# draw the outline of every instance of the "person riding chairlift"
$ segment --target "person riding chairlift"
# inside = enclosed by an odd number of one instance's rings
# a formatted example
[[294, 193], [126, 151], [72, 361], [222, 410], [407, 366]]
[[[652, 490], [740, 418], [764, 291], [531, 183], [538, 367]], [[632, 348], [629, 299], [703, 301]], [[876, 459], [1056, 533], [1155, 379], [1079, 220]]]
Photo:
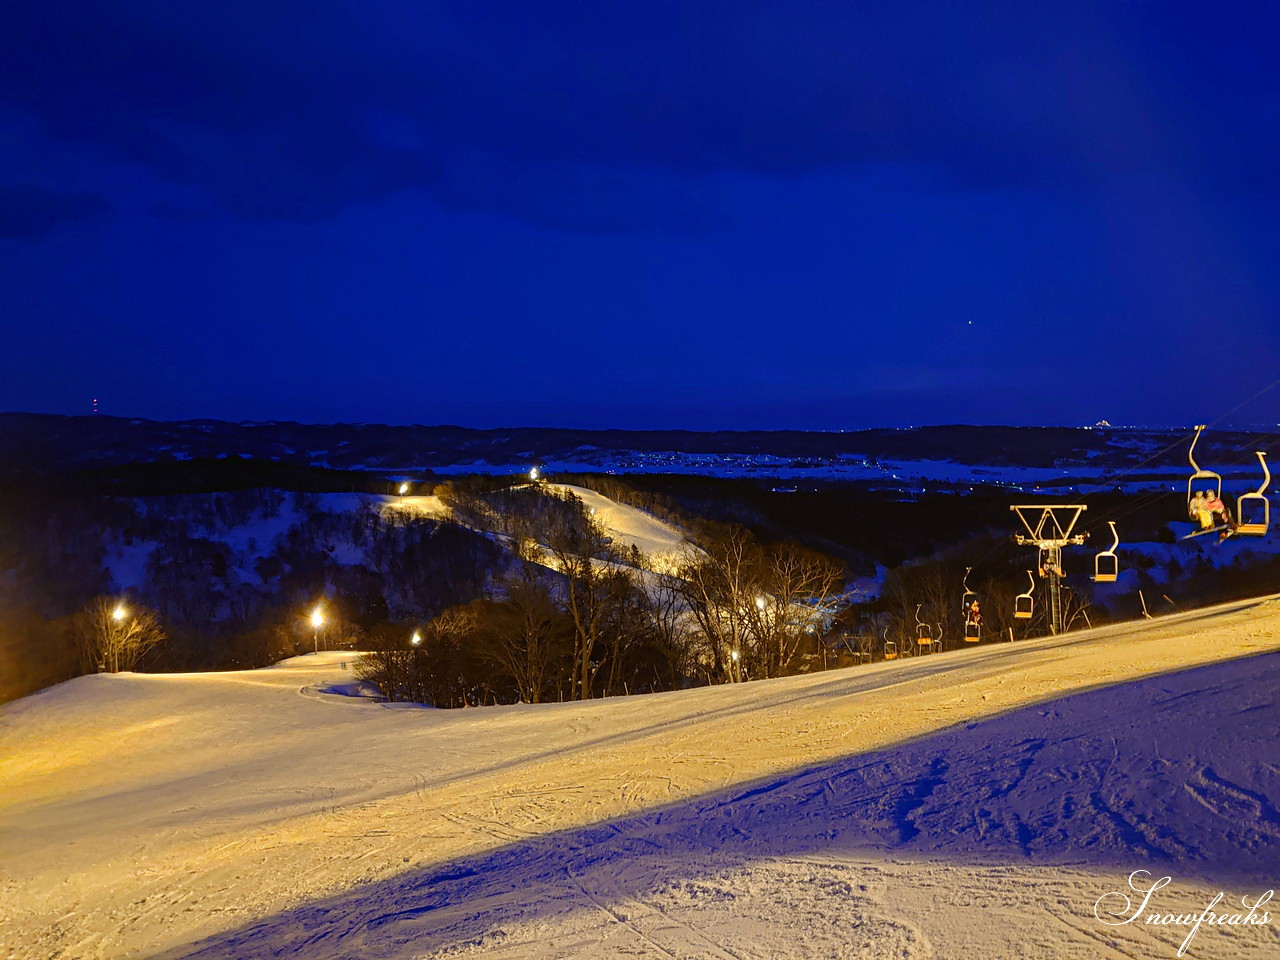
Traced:
[[982, 621], [982, 615], [978, 601], [974, 600], [969, 604], [967, 619], [970, 624], [980, 625]]
[[[1223, 526], [1219, 541], [1224, 540], [1235, 532], [1235, 526], [1229, 509], [1220, 497], [1210, 491], [1206, 497], [1204, 509], [1210, 518], [1210, 526]], [[1204, 529], [1210, 529], [1209, 525]]]
[[1207, 505], [1209, 498], [1210, 491], [1197, 490], [1189, 506], [1189, 517], [1198, 523], [1202, 531], [1211, 529], [1214, 525], [1212, 514]]

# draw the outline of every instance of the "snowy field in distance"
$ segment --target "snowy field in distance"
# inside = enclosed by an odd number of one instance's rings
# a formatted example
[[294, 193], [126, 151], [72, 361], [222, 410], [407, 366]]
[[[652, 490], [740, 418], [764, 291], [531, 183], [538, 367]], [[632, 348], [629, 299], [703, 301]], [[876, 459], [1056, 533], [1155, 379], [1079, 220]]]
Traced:
[[[1201, 908], [1218, 889], [1233, 899], [1275, 887], [1280, 865], [1280, 706], [1280, 602], [1237, 603], [1148, 622], [794, 678], [582, 703], [443, 711], [385, 706], [353, 696], [344, 653], [302, 657], [268, 669], [223, 674], [85, 676], [0, 708], [0, 955], [13, 960], [62, 958], [441, 957], [884, 957], [1026, 958], [1173, 957], [1185, 931], [1151, 926], [1105, 927], [1092, 916], [1093, 903], [1139, 868], [1175, 878], [1160, 905], [1178, 913]], [[1241, 960], [1280, 953], [1280, 924], [1202, 930], [1188, 955]]]

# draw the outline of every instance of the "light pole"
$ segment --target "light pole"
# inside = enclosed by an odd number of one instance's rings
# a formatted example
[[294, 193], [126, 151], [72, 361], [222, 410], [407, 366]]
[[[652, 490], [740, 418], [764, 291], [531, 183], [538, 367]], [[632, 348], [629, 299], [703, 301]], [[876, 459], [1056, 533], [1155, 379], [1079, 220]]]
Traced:
[[321, 607], [318, 604], [314, 609], [311, 615], [310, 620], [313, 627], [313, 652], [318, 654], [318, 631], [325, 621]]
[[122, 642], [122, 638], [120, 634], [122, 624], [127, 615], [127, 610], [121, 600], [112, 611], [112, 619], [117, 626], [113, 626], [110, 647], [111, 669], [112, 673], [118, 672], [118, 657]]
[[401, 497], [405, 496], [408, 492], [409, 488], [408, 482], [402, 482], [398, 488], [398, 492]]
[[424, 664], [424, 653], [422, 649], [422, 634], [416, 629], [412, 635], [410, 640], [412, 651], [412, 663], [408, 689], [411, 697], [425, 703], [429, 695], [427, 679], [425, 675]]

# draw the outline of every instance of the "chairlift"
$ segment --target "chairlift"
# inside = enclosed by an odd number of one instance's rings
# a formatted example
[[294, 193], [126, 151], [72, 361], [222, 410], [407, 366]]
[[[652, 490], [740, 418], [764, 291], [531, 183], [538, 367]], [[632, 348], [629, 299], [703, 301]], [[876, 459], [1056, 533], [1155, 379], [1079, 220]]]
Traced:
[[1195, 433], [1188, 452], [1189, 463], [1193, 470], [1187, 484], [1187, 510], [1189, 516], [1192, 507], [1197, 481], [1207, 480], [1212, 482], [1212, 488], [1214, 496], [1220, 498], [1222, 487], [1222, 478], [1220, 474], [1201, 468], [1194, 459], [1194, 449], [1201, 433], [1205, 429], [1205, 425], [1196, 425]]
[[967, 578], [973, 567], [967, 567], [962, 581], [963, 591], [961, 610], [962, 616], [968, 618], [970, 611], [971, 605], [979, 599], [978, 594], [967, 586]]
[[1265, 452], [1256, 450], [1256, 454], [1262, 467], [1264, 475], [1263, 482], [1256, 491], [1243, 494], [1237, 498], [1236, 518], [1237, 518], [1236, 534], [1257, 536], [1266, 534], [1269, 526], [1270, 504], [1266, 495], [1271, 479]]
[[1046, 577], [1052, 575], [1062, 577], [1066, 575], [1061, 562], [1061, 550], [1057, 547], [1043, 547], [1038, 551], [1037, 558], [1038, 569], [1041, 577]]
[[1114, 540], [1113, 544], [1109, 549], [1102, 551], [1095, 556], [1095, 572], [1092, 578], [1094, 582], [1115, 582], [1118, 574], [1118, 558], [1115, 552], [1119, 544], [1119, 538], [1114, 521], [1108, 521]]
[[1034, 611], [1033, 593], [1035, 584], [1035, 579], [1032, 571], [1027, 571], [1030, 583], [1029, 590], [1015, 597], [1015, 609], [1013, 615], [1015, 619], [1030, 619]]
[[886, 627], [883, 635], [885, 639], [884, 646], [884, 660], [895, 660], [899, 658], [898, 645], [894, 642], [888, 640], [888, 628]]
[[930, 646], [934, 643], [935, 639], [932, 627], [920, 619], [920, 608], [925, 604], [917, 604], [915, 616], [916, 616], [917, 635], [916, 641], [919, 646]]
[[964, 622], [964, 642], [979, 642], [981, 638], [981, 614], [978, 594], [967, 586], [967, 578], [972, 569], [971, 567], [966, 569], [963, 581], [962, 615]]

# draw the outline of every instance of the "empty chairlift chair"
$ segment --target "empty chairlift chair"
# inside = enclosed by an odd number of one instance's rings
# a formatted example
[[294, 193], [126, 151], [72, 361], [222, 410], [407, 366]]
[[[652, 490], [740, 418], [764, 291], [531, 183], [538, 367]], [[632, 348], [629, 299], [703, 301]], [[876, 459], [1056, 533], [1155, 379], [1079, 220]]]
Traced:
[[886, 628], [884, 632], [884, 660], [895, 660], [899, 658], [898, 645], [894, 642], [888, 640], [888, 629]]
[[932, 627], [920, 619], [919, 612], [923, 604], [918, 604], [916, 609], [917, 645], [923, 647], [930, 647], [934, 644], [935, 639]]
[[1094, 582], [1115, 582], [1118, 575], [1118, 558], [1116, 553], [1119, 543], [1118, 533], [1114, 522], [1108, 521], [1114, 540], [1113, 545], [1108, 549], [1097, 554], [1095, 558], [1095, 572], [1092, 578]]
[[1266, 454], [1262, 451], [1255, 451], [1264, 472], [1264, 480], [1256, 491], [1240, 495], [1237, 499], [1236, 522], [1235, 534], [1260, 536], [1266, 534], [1269, 527], [1270, 507], [1267, 492], [1271, 477], [1266, 460]]
[[1035, 581], [1032, 571], [1027, 571], [1030, 583], [1029, 590], [1015, 597], [1015, 607], [1013, 615], [1015, 619], [1031, 619], [1034, 612], [1034, 605], [1033, 594]]

